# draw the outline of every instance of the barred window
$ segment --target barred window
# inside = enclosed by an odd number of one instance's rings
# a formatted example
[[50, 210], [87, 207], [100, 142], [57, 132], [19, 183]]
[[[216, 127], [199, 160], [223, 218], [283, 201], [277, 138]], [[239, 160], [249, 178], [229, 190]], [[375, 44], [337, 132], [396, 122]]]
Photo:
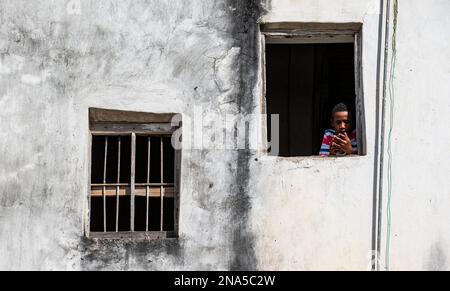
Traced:
[[91, 175], [89, 237], [124, 237], [168, 238], [177, 236], [178, 226], [178, 198], [180, 162], [180, 154], [172, 145], [172, 135], [178, 127], [173, 127], [170, 122], [171, 115], [159, 115], [117, 111], [96, 109], [90, 109], [91, 149]]

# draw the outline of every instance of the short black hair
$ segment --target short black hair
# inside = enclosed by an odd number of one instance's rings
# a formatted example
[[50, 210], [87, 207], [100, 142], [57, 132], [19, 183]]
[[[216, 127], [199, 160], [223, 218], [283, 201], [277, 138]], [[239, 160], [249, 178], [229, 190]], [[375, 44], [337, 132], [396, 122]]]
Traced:
[[340, 112], [347, 112], [351, 113], [350, 112], [346, 104], [342, 103], [340, 103], [333, 107], [331, 114], [332, 116], [333, 117], [335, 113]]

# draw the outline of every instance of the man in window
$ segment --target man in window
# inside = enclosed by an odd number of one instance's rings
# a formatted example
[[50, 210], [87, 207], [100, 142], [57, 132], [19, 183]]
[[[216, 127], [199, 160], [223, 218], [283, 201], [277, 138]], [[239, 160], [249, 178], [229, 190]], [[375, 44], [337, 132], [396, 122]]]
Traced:
[[356, 130], [352, 131], [352, 127], [351, 114], [346, 105], [342, 103], [339, 103], [332, 109], [331, 120], [332, 129], [327, 129], [325, 132], [324, 137], [320, 151], [320, 156], [324, 157], [335, 156], [344, 156], [358, 153], [357, 145]]

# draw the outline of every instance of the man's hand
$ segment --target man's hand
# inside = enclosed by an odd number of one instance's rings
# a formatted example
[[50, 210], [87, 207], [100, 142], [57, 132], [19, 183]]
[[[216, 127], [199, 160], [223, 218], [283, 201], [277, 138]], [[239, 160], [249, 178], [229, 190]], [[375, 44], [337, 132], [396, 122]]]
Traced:
[[350, 155], [353, 153], [353, 150], [350, 138], [348, 137], [347, 133], [342, 133], [340, 134], [335, 136], [331, 145], [330, 155], [336, 155], [338, 151], [342, 151]]

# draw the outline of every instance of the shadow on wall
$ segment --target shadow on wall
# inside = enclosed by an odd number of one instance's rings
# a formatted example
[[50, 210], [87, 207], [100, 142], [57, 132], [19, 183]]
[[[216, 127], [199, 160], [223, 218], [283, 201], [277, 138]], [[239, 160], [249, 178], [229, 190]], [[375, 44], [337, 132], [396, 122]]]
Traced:
[[431, 271], [441, 271], [448, 270], [450, 267], [447, 256], [446, 252], [440, 242], [437, 242], [431, 247], [428, 260], [424, 269]]

